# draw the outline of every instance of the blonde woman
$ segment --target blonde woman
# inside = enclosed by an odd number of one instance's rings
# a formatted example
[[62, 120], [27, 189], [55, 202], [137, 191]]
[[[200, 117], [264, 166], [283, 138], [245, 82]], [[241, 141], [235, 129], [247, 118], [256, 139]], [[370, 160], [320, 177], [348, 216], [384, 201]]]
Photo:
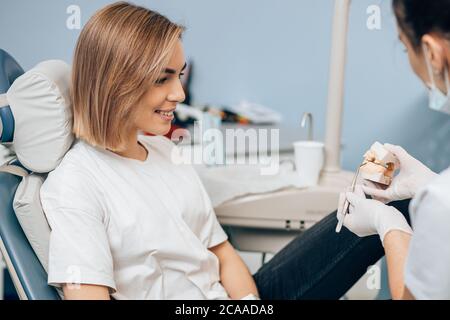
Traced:
[[[253, 277], [228, 240], [227, 236], [219, 224], [204, 188], [192, 167], [173, 163], [171, 156], [174, 144], [162, 136], [169, 131], [174, 109], [185, 98], [180, 81], [185, 65], [181, 36], [184, 29], [159, 14], [142, 7], [122, 2], [110, 5], [95, 13], [81, 32], [74, 54], [72, 88], [74, 123], [73, 131], [78, 140], [57, 168], [50, 173], [41, 190], [41, 200], [51, 228], [48, 283], [62, 288], [66, 299], [246, 299], [253, 298], [290, 299], [313, 298], [340, 298], [369, 267], [381, 257], [383, 250], [378, 238], [361, 239], [346, 230], [339, 235], [333, 232], [337, 221], [334, 213], [296, 239], [267, 263]], [[153, 133], [153, 137], [138, 135], [142, 131]]]

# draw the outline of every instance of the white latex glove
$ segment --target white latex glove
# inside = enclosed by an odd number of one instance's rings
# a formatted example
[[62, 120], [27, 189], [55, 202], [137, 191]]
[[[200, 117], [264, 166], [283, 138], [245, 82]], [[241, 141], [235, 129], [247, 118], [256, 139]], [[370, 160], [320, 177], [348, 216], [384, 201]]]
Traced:
[[342, 214], [343, 204], [346, 198], [350, 202], [349, 213], [345, 216], [343, 225], [358, 236], [363, 237], [378, 234], [383, 242], [386, 234], [393, 230], [399, 230], [412, 235], [412, 230], [405, 218], [396, 208], [386, 205], [376, 200], [368, 199], [365, 196], [361, 186], [357, 185], [355, 188], [355, 192], [340, 193], [339, 205], [337, 215], [339, 222], [342, 218]]
[[432, 171], [419, 161], [407, 153], [402, 147], [389, 144], [384, 144], [384, 147], [394, 155], [398, 159], [400, 166], [400, 171], [393, 179], [389, 187], [384, 186], [368, 181], [364, 182], [363, 190], [365, 194], [372, 196], [372, 198], [380, 201], [386, 203], [393, 201], [408, 199], [413, 198], [419, 189], [429, 183], [437, 174]]

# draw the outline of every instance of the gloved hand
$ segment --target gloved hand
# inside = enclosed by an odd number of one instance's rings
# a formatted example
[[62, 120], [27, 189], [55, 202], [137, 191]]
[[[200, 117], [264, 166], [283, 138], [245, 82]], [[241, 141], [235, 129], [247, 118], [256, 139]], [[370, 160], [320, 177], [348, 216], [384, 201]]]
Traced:
[[384, 204], [376, 200], [368, 199], [365, 196], [361, 186], [357, 185], [355, 188], [355, 192], [340, 193], [339, 205], [337, 215], [339, 222], [343, 217], [342, 211], [345, 198], [350, 202], [349, 213], [345, 216], [343, 225], [358, 236], [363, 237], [378, 234], [383, 242], [386, 234], [393, 230], [399, 230], [407, 233], [412, 234], [412, 230], [402, 213], [395, 208]]
[[437, 174], [432, 171], [419, 161], [407, 153], [402, 147], [389, 144], [384, 144], [384, 147], [394, 155], [398, 159], [400, 166], [400, 170], [397, 176], [394, 177], [389, 187], [382, 186], [368, 181], [365, 181], [366, 186], [363, 186], [363, 190], [365, 194], [372, 196], [372, 198], [380, 201], [386, 203], [393, 201], [408, 199], [412, 198], [422, 186], [428, 184]]

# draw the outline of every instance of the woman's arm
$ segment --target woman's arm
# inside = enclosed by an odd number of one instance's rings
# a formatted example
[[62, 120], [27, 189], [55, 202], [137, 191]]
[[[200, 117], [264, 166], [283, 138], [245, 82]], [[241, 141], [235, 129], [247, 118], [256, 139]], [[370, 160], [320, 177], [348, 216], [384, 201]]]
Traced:
[[404, 279], [404, 273], [410, 240], [411, 240], [411, 235], [407, 233], [398, 230], [394, 230], [387, 233], [383, 243], [385, 250], [388, 272], [389, 284], [392, 297], [395, 300], [414, 298], [405, 286]]
[[106, 286], [96, 285], [80, 284], [82, 285], [73, 285], [65, 284], [63, 287], [64, 296], [65, 300], [110, 300], [109, 290]]
[[220, 266], [220, 276], [221, 282], [231, 299], [240, 299], [250, 294], [258, 295], [257, 288], [253, 278], [245, 264], [233, 247], [228, 241], [225, 241], [220, 244], [208, 249], [218, 257]]

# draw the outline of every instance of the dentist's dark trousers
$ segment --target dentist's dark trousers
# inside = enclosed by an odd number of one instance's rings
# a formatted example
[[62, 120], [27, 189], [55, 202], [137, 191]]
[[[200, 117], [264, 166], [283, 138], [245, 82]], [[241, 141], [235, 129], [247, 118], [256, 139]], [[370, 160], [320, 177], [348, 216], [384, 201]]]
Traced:
[[[253, 276], [257, 286], [261, 299], [339, 299], [366, 273], [367, 269], [384, 256], [384, 250], [378, 235], [362, 238], [355, 235], [344, 227], [339, 234], [335, 232], [337, 223], [336, 212], [334, 212], [298, 236], [258, 270]], [[410, 200], [392, 202], [390, 205], [395, 207], [402, 212], [409, 222], [408, 208]]]

